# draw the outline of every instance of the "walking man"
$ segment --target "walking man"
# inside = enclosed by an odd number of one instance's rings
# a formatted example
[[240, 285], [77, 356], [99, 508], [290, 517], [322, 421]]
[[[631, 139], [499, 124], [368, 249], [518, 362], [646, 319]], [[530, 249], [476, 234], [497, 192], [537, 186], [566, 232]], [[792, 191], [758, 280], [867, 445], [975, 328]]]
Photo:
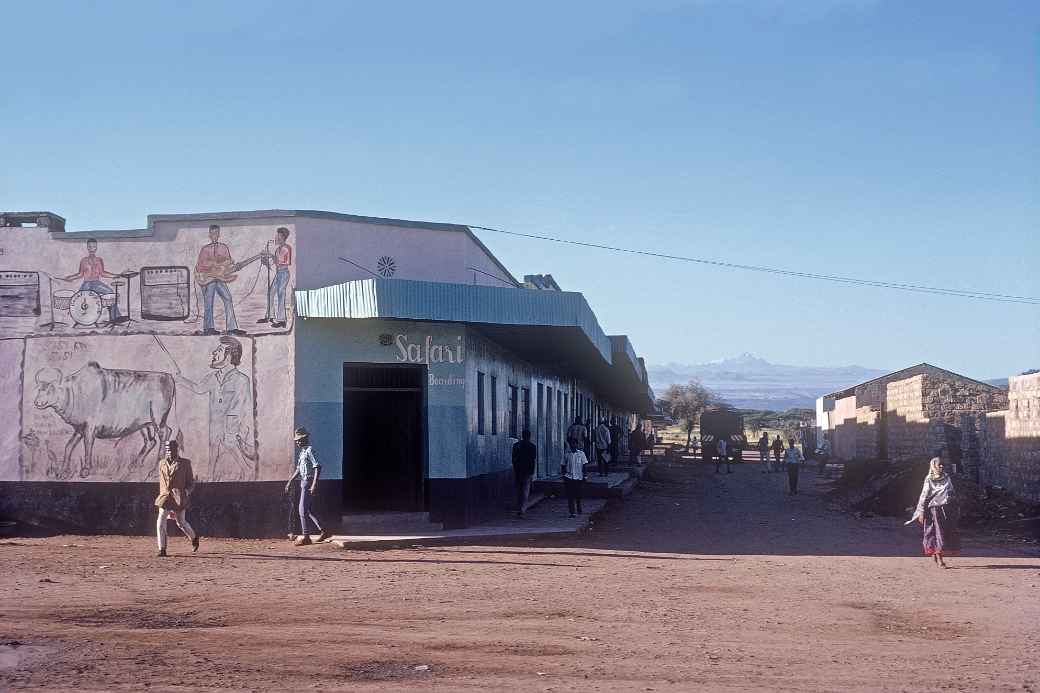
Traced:
[[312, 544], [309, 533], [308, 520], [320, 532], [316, 543], [321, 543], [331, 538], [330, 534], [324, 530], [311, 510], [312, 499], [316, 492], [321, 467], [317, 462], [310, 443], [308, 431], [303, 427], [298, 427], [294, 433], [294, 439], [299, 449], [296, 468], [286, 485], [285, 490], [288, 493], [294, 480], [298, 478], [300, 482], [299, 511], [301, 535], [293, 542], [295, 546], [303, 546]]
[[789, 446], [784, 454], [784, 460], [788, 476], [789, 486], [789, 495], [797, 495], [798, 491], [798, 481], [800, 465], [804, 460], [800, 451], [795, 445], [794, 439], [789, 439]]
[[772, 443], [772, 449], [775, 460], [775, 465], [778, 472], [781, 468], [781, 462], [784, 451], [783, 441], [778, 433]]
[[512, 462], [516, 492], [518, 516], [524, 518], [526, 506], [529, 499], [532, 480], [536, 465], [537, 446], [531, 442], [531, 431], [526, 429], [522, 433], [522, 440], [514, 444], [512, 450]]
[[611, 443], [611, 434], [606, 422], [606, 420], [601, 420], [595, 430], [595, 451], [598, 471], [600, 476], [607, 476], [609, 472], [609, 464], [607, 457]]
[[568, 450], [565, 454], [561, 469], [570, 518], [574, 518], [582, 512], [581, 502], [582, 498], [582, 489], [584, 478], [584, 467], [588, 461], [586, 456], [582, 450], [570, 445]]
[[770, 460], [769, 440], [767, 432], [763, 432], [758, 441], [758, 447], [760, 455], [760, 462], [763, 466], [762, 472], [767, 473], [773, 471], [773, 466]]
[[731, 473], [730, 461], [728, 453], [728, 445], [726, 439], [720, 436], [717, 442], [717, 450], [716, 467], [715, 472], [719, 473], [722, 462], [725, 462], [727, 469], [727, 473]]
[[164, 447], [164, 453], [159, 465], [159, 493], [155, 501], [155, 506], [158, 510], [157, 526], [158, 557], [167, 557], [167, 520], [174, 519], [178, 527], [191, 542], [193, 553], [198, 551], [200, 537], [187, 521], [186, 514], [189, 504], [190, 495], [194, 488], [194, 479], [190, 460], [179, 457], [179, 446], [176, 440], [168, 440]]

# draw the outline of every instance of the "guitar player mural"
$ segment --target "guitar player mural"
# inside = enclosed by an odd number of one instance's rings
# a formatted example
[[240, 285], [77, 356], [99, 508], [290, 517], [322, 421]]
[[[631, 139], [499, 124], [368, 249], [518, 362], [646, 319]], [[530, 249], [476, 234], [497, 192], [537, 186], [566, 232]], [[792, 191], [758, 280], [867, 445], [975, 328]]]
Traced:
[[239, 329], [234, 310], [234, 303], [228, 284], [237, 278], [236, 272], [242, 267], [234, 264], [229, 247], [220, 241], [221, 228], [215, 224], [209, 227], [210, 243], [201, 248], [195, 267], [196, 281], [202, 289], [204, 297], [204, 312], [203, 335], [216, 335], [214, 316], [214, 304], [216, 295], [220, 297], [223, 305], [226, 333], [234, 335], [246, 335], [245, 331]]

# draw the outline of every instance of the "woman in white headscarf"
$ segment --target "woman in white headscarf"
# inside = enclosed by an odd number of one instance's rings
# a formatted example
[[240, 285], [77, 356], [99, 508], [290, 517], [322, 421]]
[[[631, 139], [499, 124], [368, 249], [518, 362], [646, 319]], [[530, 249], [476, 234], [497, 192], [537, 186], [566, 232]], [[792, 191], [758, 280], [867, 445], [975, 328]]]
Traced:
[[958, 519], [955, 490], [951, 477], [946, 473], [941, 457], [934, 457], [930, 462], [929, 472], [925, 479], [913, 518], [923, 525], [923, 546], [925, 555], [933, 556], [935, 563], [942, 568], [948, 567], [944, 561], [944, 556], [957, 555], [960, 550], [960, 538], [957, 525]]

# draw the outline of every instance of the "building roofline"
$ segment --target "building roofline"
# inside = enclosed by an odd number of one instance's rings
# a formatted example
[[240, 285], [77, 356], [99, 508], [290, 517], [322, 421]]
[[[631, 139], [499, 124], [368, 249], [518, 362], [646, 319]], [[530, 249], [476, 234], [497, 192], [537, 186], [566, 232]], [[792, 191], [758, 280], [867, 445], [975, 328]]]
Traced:
[[[893, 376], [897, 376], [908, 371], [925, 366], [973, 383], [995, 390], [1002, 390], [1002, 388], [963, 375], [934, 365], [926, 362], [922, 362], [854, 385], [852, 385], [824, 395], [820, 398], [837, 398], [837, 396], [867, 385], [883, 380], [893, 379]], [[902, 378], [895, 378], [898, 380]]]
[[[119, 237], [138, 238], [154, 235], [155, 225], [162, 222], [227, 221], [248, 219], [311, 218], [437, 231], [464, 233], [483, 251], [514, 285], [519, 286], [520, 282], [490, 250], [468, 225], [377, 217], [318, 210], [267, 209], [214, 212], [171, 214], [148, 214], [146, 229], [109, 230], [89, 230], [69, 232], [54, 232], [54, 238], [60, 233], [69, 233], [73, 239], [83, 238], [81, 234], [95, 235], [106, 238], [115, 238]], [[58, 215], [47, 212], [37, 212], [33, 215], [48, 214], [66, 221]]]

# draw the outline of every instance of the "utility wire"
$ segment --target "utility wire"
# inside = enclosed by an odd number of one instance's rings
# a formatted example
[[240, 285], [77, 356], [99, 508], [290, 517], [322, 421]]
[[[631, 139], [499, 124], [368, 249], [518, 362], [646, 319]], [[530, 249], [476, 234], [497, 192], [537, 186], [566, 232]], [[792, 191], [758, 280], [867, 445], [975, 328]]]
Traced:
[[878, 288], [886, 288], [912, 292], [936, 294], [998, 302], [1033, 305], [1040, 305], [1040, 298], [976, 291], [953, 289], [914, 284], [871, 280], [852, 277], [804, 272], [772, 267], [751, 265], [620, 247], [535, 234], [530, 234], [482, 226], [469, 226], [473, 228], [513, 236], [610, 251], [706, 265], [712, 266], [811, 279]]

